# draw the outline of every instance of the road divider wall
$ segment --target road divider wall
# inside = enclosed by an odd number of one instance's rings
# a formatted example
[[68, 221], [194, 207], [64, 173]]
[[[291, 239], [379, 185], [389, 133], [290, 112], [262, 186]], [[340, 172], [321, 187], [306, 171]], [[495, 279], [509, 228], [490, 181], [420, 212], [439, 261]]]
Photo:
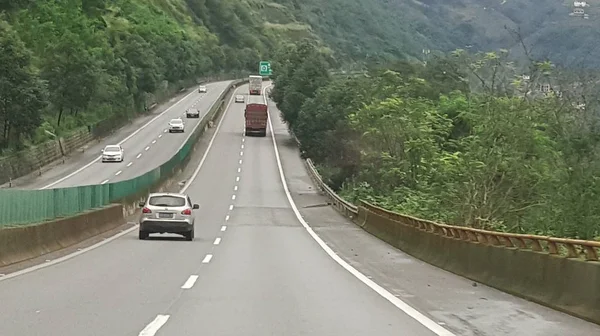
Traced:
[[34, 225], [5, 228], [0, 230], [0, 267], [24, 261], [74, 245], [80, 242], [125, 224], [125, 220], [123, 216], [123, 204], [112, 204], [101, 208], [81, 213], [73, 216], [57, 219], [47, 222]]
[[192, 150], [199, 137], [203, 134], [209, 123], [226, 106], [225, 102], [232, 94], [236, 87], [247, 82], [247, 80], [236, 80], [226, 89], [212, 106], [203, 119], [199, 122], [186, 141], [173, 156], [172, 158], [158, 167], [132, 179], [100, 185], [94, 185], [38, 190], [24, 190], [0, 189], [0, 231], [9, 226], [20, 226], [44, 222], [58, 218], [69, 217], [87, 211], [104, 207], [112, 203], [123, 203], [122, 209], [125, 216], [135, 211], [137, 202], [153, 189], [158, 187], [186, 165]]
[[426, 262], [448, 271], [506, 292], [559, 310], [600, 325], [600, 261], [599, 263], [600, 242], [556, 238], [530, 235], [502, 233], [436, 223], [389, 211], [363, 201], [357, 206], [344, 200], [325, 184], [311, 160], [305, 161], [309, 174], [315, 183], [329, 199], [332, 206], [368, 232], [391, 245]]
[[[36, 171], [41, 171], [46, 166], [76, 152], [87, 144], [97, 139], [100, 139], [109, 135], [128, 123], [132, 119], [121, 116], [117, 116], [75, 129], [66, 134], [57, 137], [53, 140], [47, 141], [36, 146], [7, 157], [0, 157], [0, 184], [3, 184]], [[180, 90], [171, 90], [165, 89], [165, 93], [161, 94], [157, 97], [153, 95], [149, 98], [148, 105], [148, 111], [155, 107], [159, 101], [165, 100], [176, 92], [185, 91], [185, 87]], [[194, 85], [210, 82], [236, 78], [231, 76], [219, 76], [198, 79]], [[188, 86], [193, 85], [187, 82]]]

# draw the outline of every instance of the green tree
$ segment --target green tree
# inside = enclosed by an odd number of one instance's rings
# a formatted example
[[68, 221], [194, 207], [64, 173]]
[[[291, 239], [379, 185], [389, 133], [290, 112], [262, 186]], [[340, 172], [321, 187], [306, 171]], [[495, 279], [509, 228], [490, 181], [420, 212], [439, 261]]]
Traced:
[[45, 85], [31, 67], [31, 55], [15, 31], [11, 30], [5, 22], [0, 22], [0, 120], [1, 130], [0, 149], [6, 148], [10, 146], [21, 146], [24, 139], [30, 137], [41, 123], [41, 112], [46, 106]]

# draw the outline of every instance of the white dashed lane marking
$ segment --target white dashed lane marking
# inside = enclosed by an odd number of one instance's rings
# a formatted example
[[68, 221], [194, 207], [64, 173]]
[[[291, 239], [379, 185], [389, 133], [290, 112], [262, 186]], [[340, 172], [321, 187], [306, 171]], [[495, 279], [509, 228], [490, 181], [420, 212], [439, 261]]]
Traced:
[[207, 254], [203, 260], [202, 263], [209, 263], [211, 260], [213, 256], [212, 254]]
[[227, 227], [228, 226], [222, 226], [221, 228], [221, 232], [222, 232], [226, 231]]
[[234, 205], [230, 205], [229, 208], [230, 212], [232, 209], [233, 211]]
[[115, 176], [121, 175], [120, 174], [123, 172], [121, 170], [117, 172], [116, 171]]
[[163, 325], [167, 322], [170, 317], [169, 315], [159, 315], [140, 332], [138, 336], [154, 336]]
[[142, 153], [139, 153], [136, 157], [138, 160], [142, 155]]
[[150, 146], [147, 146], [145, 149], [145, 151], [148, 151], [150, 148]]
[[105, 184], [110, 181], [107, 179], [103, 181], [102, 180], [101, 184]]
[[219, 245], [221, 241], [221, 238], [216, 238], [213, 244], [215, 245]]
[[127, 165], [127, 167], [130, 167], [133, 163], [134, 162], [129, 162]]
[[191, 275], [184, 284], [181, 288], [184, 289], [190, 289], [193, 287], [197, 280], [199, 276], [197, 275]]

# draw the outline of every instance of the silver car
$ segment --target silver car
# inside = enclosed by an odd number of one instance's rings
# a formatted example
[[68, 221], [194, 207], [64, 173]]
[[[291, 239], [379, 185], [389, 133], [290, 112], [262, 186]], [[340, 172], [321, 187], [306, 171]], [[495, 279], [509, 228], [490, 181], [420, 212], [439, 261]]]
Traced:
[[193, 108], [186, 110], [186, 117], [189, 118], [198, 118], [200, 117], [200, 113], [198, 109]]
[[184, 124], [182, 119], [178, 118], [176, 119], [172, 119], [169, 123], [169, 133], [178, 132], [184, 132]]
[[107, 145], [102, 151], [102, 162], [123, 162], [124, 158], [124, 152], [123, 148], [119, 145]]
[[188, 195], [177, 193], [153, 193], [148, 196], [146, 201], [138, 203], [142, 210], [139, 221], [139, 239], [144, 240], [148, 238], [149, 234], [156, 233], [171, 233], [183, 235], [189, 241], [194, 240], [194, 230], [195, 216], [193, 210], [199, 209], [199, 205], [192, 202]]
[[199, 86], [198, 91], [200, 93], [206, 93], [207, 91], [207, 87], [203, 85], [201, 86]]
[[242, 95], [236, 95], [235, 98], [235, 103], [244, 103], [244, 96]]

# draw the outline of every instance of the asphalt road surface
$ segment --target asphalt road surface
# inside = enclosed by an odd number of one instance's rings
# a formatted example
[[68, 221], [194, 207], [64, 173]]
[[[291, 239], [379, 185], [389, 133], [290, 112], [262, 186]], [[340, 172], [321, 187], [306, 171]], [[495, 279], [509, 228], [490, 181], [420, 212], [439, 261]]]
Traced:
[[[224, 81], [206, 84], [207, 93], [199, 93], [196, 89], [181, 98], [176, 98], [154, 113], [150, 118], [146, 118], [120, 130], [115, 134], [86, 150], [86, 153], [63, 165], [56, 166], [42, 175], [20, 187], [30, 189], [67, 187], [115, 182], [134, 178], [159, 166], [170, 159], [183, 144], [191, 134], [194, 128], [206, 114], [231, 81]], [[120, 143], [124, 149], [124, 161], [120, 163], [112, 162], [102, 163], [100, 159], [101, 151], [106, 145]], [[185, 125], [185, 133], [168, 133], [168, 123], [171, 119], [179, 117], [183, 118]], [[200, 113], [200, 118], [186, 118], [185, 111], [189, 108], [197, 108]]]
[[[600, 327], [479, 285], [474, 288], [471, 282], [412, 259], [355, 227], [327, 206], [314, 207], [323, 203], [323, 198], [315, 192], [285, 129], [271, 105], [271, 112], [281, 165], [286, 174], [290, 195], [281, 183], [278, 157], [275, 153], [270, 131], [265, 138], [243, 136], [243, 104], [232, 103], [217, 131], [209, 151], [186, 190], [193, 202], [201, 204], [196, 219], [196, 239], [192, 242], [166, 235], [145, 241], [137, 240], [136, 230], [71, 259], [16, 277], [0, 279], [0, 335], [20, 336], [141, 335], [176, 336], [209, 335], [213, 336], [318, 335], [362, 336], [367, 335], [462, 335], [587, 336], [600, 334]], [[302, 222], [307, 222], [321, 238], [315, 238]], [[297, 209], [290, 204], [288, 195], [299, 205]], [[341, 257], [331, 258], [329, 247]], [[246, 94], [247, 85], [237, 91]]]

